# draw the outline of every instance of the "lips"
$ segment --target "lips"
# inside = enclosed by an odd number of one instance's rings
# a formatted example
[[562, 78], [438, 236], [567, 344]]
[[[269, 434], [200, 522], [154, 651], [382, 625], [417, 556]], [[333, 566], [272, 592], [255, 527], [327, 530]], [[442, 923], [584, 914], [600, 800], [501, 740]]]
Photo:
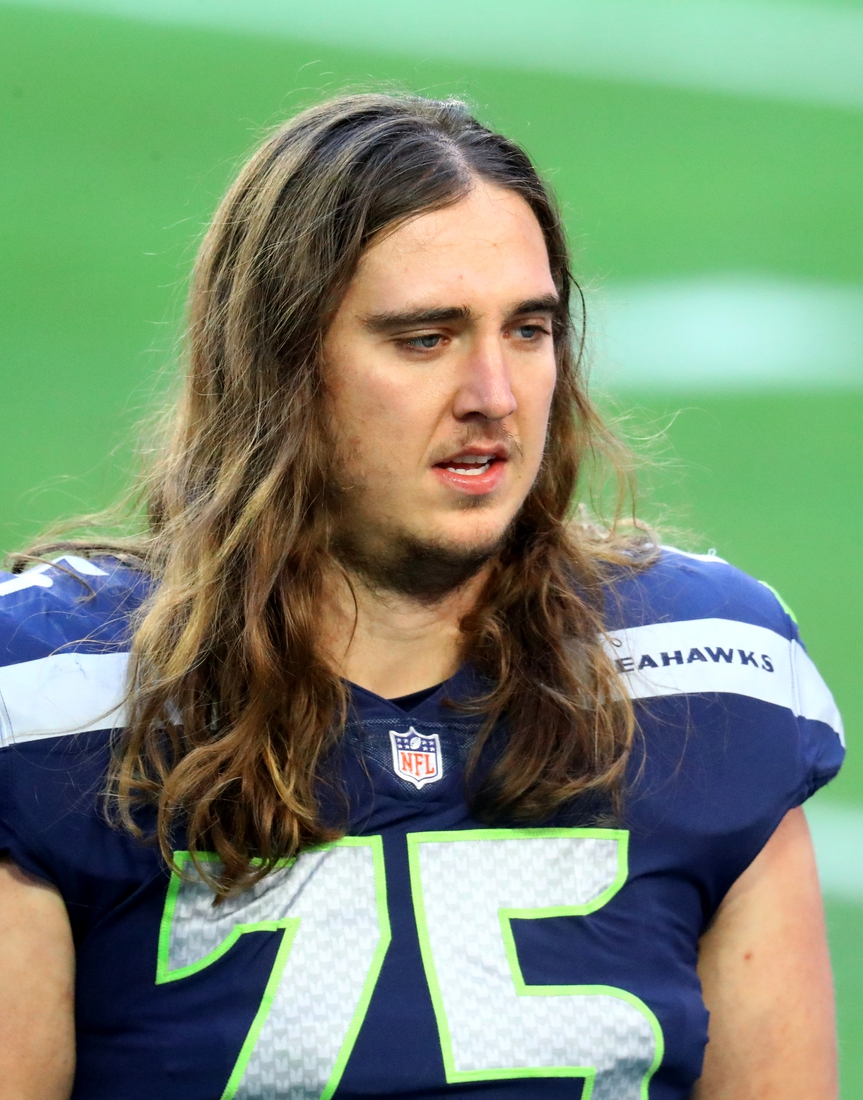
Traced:
[[434, 464], [439, 467], [448, 469], [457, 468], [461, 471], [469, 471], [479, 466], [486, 466], [495, 461], [505, 461], [509, 456], [508, 448], [502, 443], [468, 445]]
[[471, 494], [484, 494], [492, 491], [501, 482], [508, 457], [506, 447], [501, 445], [483, 446], [468, 446], [432, 466], [436, 474], [452, 488]]

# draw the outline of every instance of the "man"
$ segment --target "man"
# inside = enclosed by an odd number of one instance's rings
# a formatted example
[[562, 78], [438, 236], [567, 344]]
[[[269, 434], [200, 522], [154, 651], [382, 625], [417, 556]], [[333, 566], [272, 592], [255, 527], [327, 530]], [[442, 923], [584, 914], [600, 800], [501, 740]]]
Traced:
[[589, 1096], [594, 1099], [836, 1096], [830, 979], [812, 850], [799, 804], [839, 769], [842, 733], [832, 700], [773, 594], [718, 559], [657, 550], [646, 537], [569, 522], [582, 465], [614, 446], [587, 398], [570, 332], [568, 256], [553, 202], [523, 152], [452, 103], [362, 95], [333, 101], [293, 119], [257, 151], [223, 202], [201, 250], [191, 292], [188, 384], [160, 462], [149, 477], [147, 532], [121, 543], [97, 538], [54, 546], [65, 554], [0, 583], [5, 747], [0, 752], [3, 939], [1, 1098], [260, 1098], [380, 1095]]

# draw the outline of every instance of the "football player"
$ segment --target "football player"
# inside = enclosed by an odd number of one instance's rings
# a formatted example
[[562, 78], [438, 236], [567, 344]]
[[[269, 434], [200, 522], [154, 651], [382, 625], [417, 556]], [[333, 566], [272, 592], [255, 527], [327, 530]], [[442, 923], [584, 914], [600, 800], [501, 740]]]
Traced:
[[4, 1100], [281, 1100], [380, 1096], [701, 1100], [829, 1100], [837, 1095], [831, 985], [816, 872], [801, 803], [838, 771], [844, 749], [834, 701], [801, 645], [794, 621], [770, 590], [718, 558], [658, 548], [644, 530], [572, 519], [586, 467], [616, 447], [585, 393], [566, 244], [555, 203], [522, 149], [478, 124], [459, 103], [363, 94], [309, 109], [273, 134], [250, 160], [220, 206], [199, 255], [190, 296], [187, 387], [147, 486], [147, 529], [125, 540], [96, 537], [36, 548], [0, 584], [0, 967], [0, 1097]]

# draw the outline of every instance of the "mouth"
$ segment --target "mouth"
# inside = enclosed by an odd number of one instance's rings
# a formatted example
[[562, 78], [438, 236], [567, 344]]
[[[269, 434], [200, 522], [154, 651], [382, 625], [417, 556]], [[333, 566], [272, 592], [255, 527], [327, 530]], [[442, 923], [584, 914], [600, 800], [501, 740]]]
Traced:
[[494, 462], [503, 461], [493, 454], [462, 454], [445, 460], [436, 465], [450, 473], [470, 477], [477, 477], [489, 471]]
[[471, 446], [434, 464], [433, 469], [440, 479], [452, 489], [473, 496], [487, 494], [500, 487], [508, 459], [508, 452], [506, 446]]

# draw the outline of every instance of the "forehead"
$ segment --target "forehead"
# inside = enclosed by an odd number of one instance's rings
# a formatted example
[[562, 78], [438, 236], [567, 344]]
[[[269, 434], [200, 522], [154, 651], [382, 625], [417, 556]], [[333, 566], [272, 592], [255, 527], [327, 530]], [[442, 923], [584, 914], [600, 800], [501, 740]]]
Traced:
[[540, 225], [526, 201], [511, 191], [478, 181], [466, 197], [451, 206], [419, 214], [371, 244], [362, 257], [344, 304], [360, 309], [393, 308], [401, 303], [439, 305], [475, 305], [483, 309], [555, 292], [545, 241]]

